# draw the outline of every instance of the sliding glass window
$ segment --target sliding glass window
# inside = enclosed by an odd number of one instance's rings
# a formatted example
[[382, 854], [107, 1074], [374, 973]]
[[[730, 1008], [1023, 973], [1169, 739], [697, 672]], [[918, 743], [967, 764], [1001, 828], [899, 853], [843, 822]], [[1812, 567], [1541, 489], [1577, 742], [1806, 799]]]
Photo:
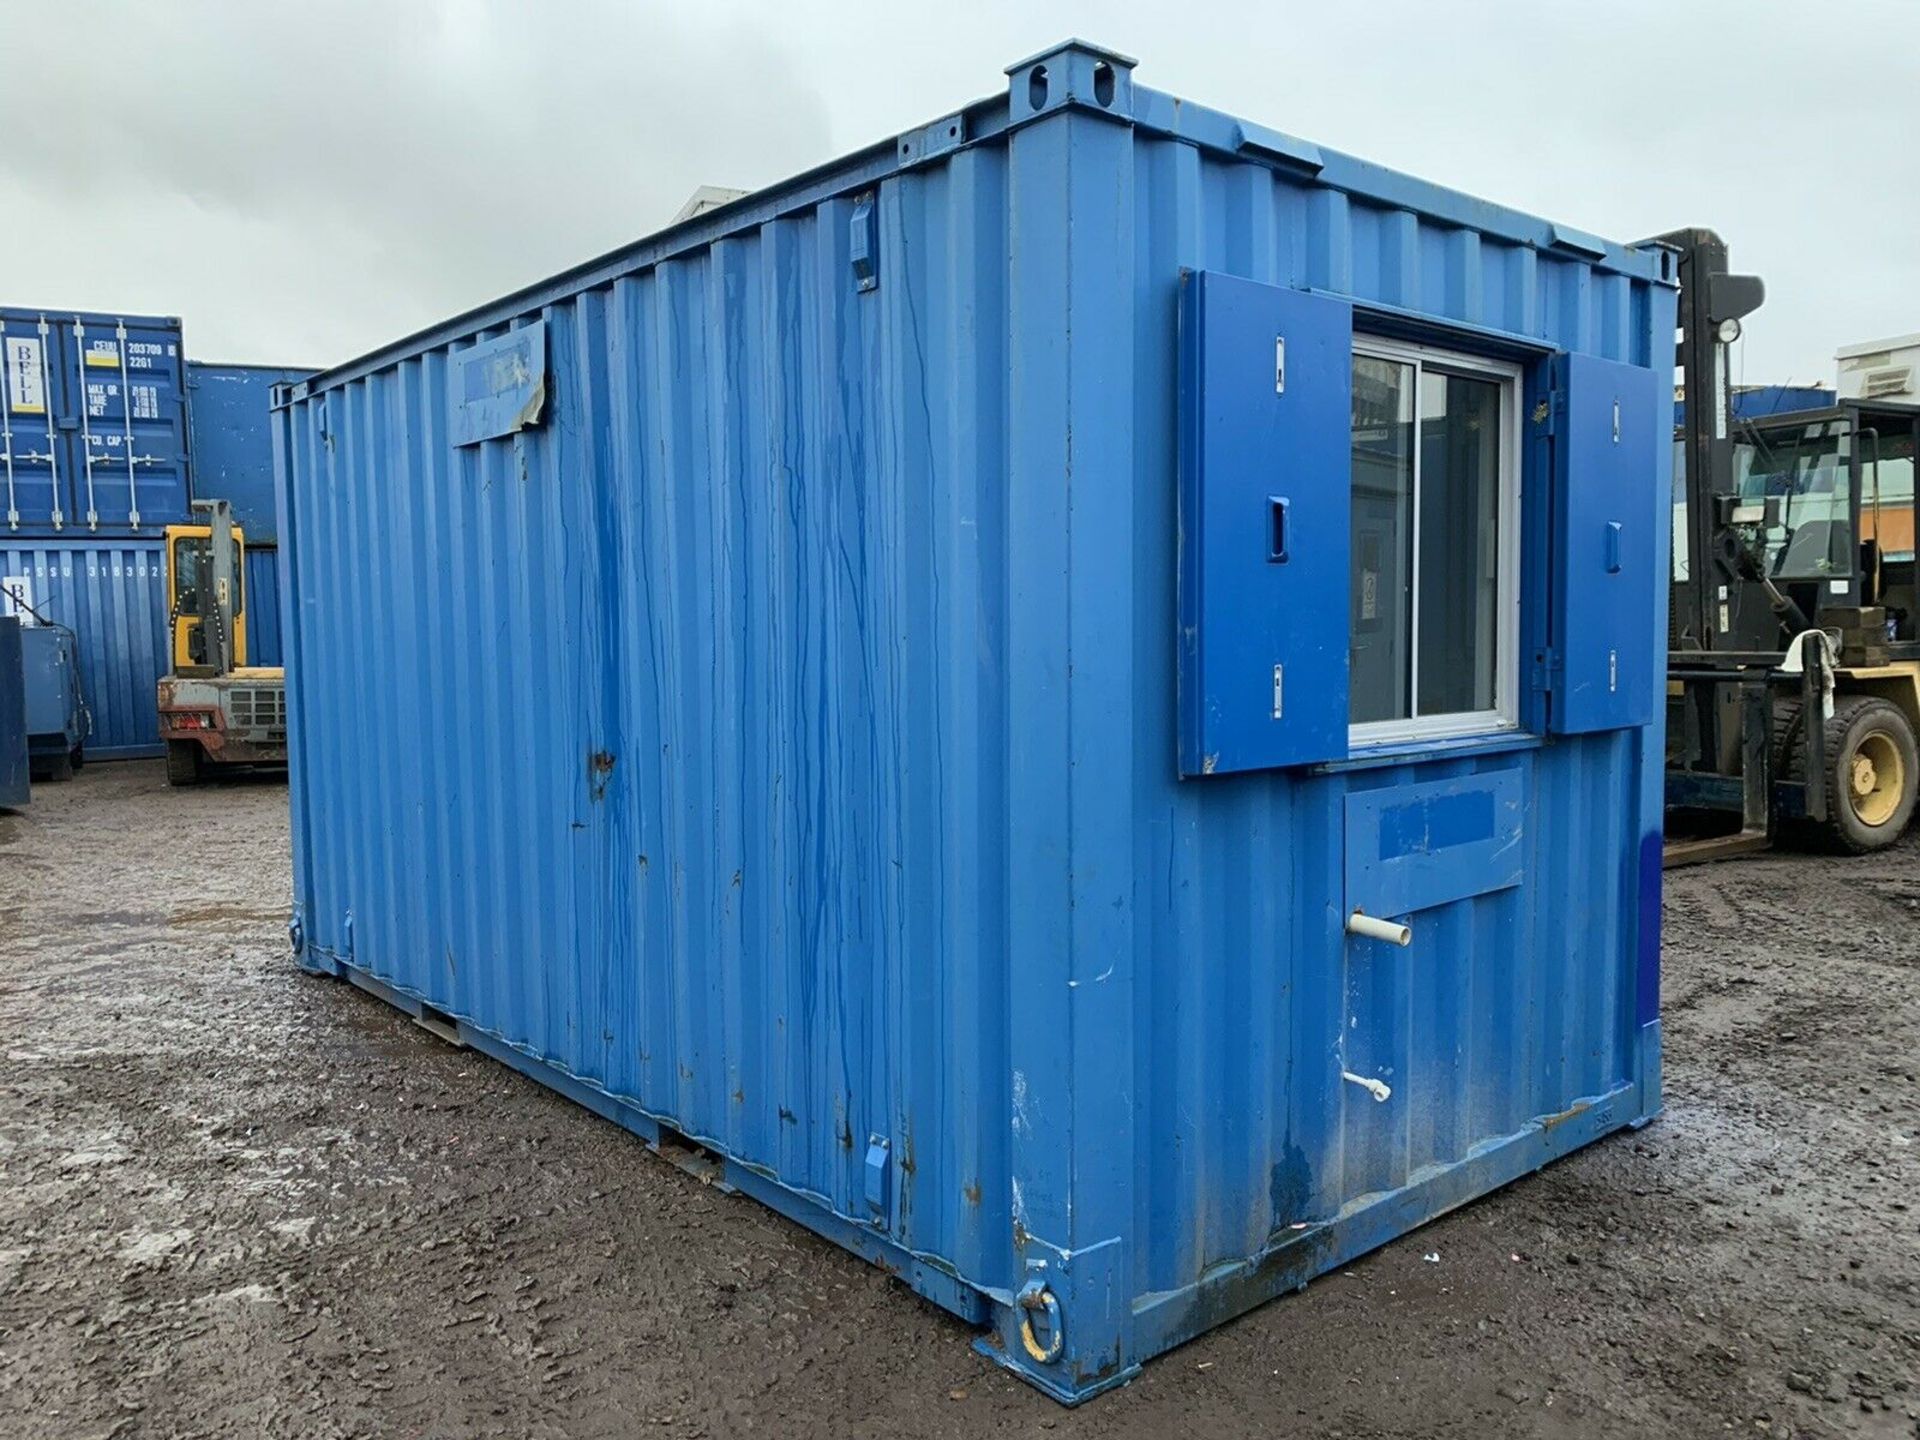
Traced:
[[1510, 728], [1516, 723], [1518, 555], [1519, 372], [1512, 367], [1434, 349], [1358, 341], [1353, 359], [1350, 638], [1350, 721], [1355, 745]]

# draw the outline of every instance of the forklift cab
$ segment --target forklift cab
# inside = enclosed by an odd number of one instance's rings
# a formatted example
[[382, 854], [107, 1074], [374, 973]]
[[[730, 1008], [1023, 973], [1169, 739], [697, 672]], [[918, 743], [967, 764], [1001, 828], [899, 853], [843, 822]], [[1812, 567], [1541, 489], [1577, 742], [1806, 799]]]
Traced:
[[207, 675], [219, 670], [208, 627], [217, 625], [223, 608], [233, 615], [232, 663], [235, 668], [248, 664], [244, 572], [245, 537], [239, 527], [231, 527], [230, 554], [233, 592], [224, 608], [215, 594], [211, 525], [174, 525], [165, 530], [168, 586], [169, 648], [172, 672], [181, 675]]
[[[1739, 427], [1734, 448], [1734, 493], [1722, 499], [1730, 544], [1738, 547], [1741, 571], [1771, 581], [1811, 623], [1821, 625], [1824, 612], [1884, 607], [1885, 644], [1920, 641], [1920, 615], [1915, 602], [1915, 458], [1920, 429], [1920, 405], [1845, 400], [1828, 408], [1750, 420]], [[1778, 649], [1787, 642], [1769, 605], [1740, 607], [1767, 620], [1771, 632], [1744, 637], [1753, 649]]]

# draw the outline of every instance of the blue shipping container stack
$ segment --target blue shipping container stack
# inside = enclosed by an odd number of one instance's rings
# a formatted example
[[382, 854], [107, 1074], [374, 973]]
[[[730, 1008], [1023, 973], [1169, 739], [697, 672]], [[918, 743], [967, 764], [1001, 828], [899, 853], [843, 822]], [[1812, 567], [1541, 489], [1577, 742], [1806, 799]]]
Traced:
[[5, 485], [5, 525], [0, 530], [0, 578], [28, 577], [36, 604], [78, 638], [83, 693], [94, 724], [86, 752], [93, 758], [121, 758], [160, 753], [154, 686], [164, 670], [162, 532], [188, 517], [189, 475], [186, 391], [180, 322], [173, 318], [0, 307], [0, 479]]
[[985, 1353], [1067, 1402], [1126, 1380], [1144, 1359], [1659, 1107], [1658, 939], [1672, 259], [1501, 208], [1136, 85], [1130, 60], [1077, 42], [1011, 67], [1007, 91], [286, 390], [275, 426], [292, 733], [296, 951], [653, 1140], [705, 1148], [727, 1180], [986, 1328]]
[[244, 584], [250, 664], [280, 664], [279, 597], [270, 428], [271, 388], [311, 374], [307, 368], [187, 363], [178, 319], [0, 307], [0, 478], [5, 479], [6, 525], [0, 532], [0, 578], [26, 578], [34, 603], [76, 634], [83, 699], [93, 723], [85, 754], [99, 760], [161, 754], [154, 686], [167, 669], [163, 530], [190, 520], [189, 498], [229, 498], [250, 544]]

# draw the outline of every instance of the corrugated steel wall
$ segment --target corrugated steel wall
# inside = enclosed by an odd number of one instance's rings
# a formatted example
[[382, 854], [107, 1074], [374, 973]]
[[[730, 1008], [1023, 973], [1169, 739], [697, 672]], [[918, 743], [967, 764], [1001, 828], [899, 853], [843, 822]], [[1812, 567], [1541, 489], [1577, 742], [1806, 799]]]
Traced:
[[[548, 424], [519, 443], [450, 450], [444, 432], [447, 356], [436, 352], [305, 404], [293, 474], [298, 638], [288, 649], [302, 733], [305, 901], [315, 944], [338, 946], [351, 908], [354, 952], [383, 977], [499, 1027], [508, 1038], [740, 1155], [754, 1157], [843, 1215], [859, 1212], [868, 1133], [901, 1134], [942, 1186], [903, 1190], [902, 1239], [973, 1272], [1004, 1270], [1008, 1209], [1005, 1053], [1006, 880], [988, 862], [1005, 845], [1006, 688], [993, 669], [1006, 644], [1005, 454], [980, 443], [1005, 427], [1005, 155], [982, 149], [929, 176], [911, 220], [931, 250], [922, 279], [887, 292], [884, 321], [844, 284], [846, 201], [547, 311], [556, 398]], [[926, 328], [914, 364], [941, 413], [899, 424], [894, 383], [868, 368], [879, 346], [897, 347], [909, 305]], [[357, 693], [393, 697], [393, 747], [338, 729], [327, 693], [355, 668]], [[494, 843], [504, 833], [559, 837], [543, 864]], [[442, 858], [429, 872], [394, 868], [393, 842]], [[360, 484], [362, 465], [394, 468], [384, 496]], [[943, 576], [939, 603], [920, 581]]]
[[83, 748], [91, 759], [130, 758], [162, 754], [156, 703], [156, 682], [166, 670], [165, 593], [162, 546], [158, 542], [95, 544], [44, 541], [0, 544], [0, 576], [28, 576], [36, 607], [51, 621], [74, 629], [78, 641], [81, 677], [91, 730]]
[[[1559, 1112], [1644, 1082], [1645, 839], [1658, 831], [1658, 730], [1568, 738], [1472, 758], [1180, 783], [1175, 768], [1174, 289], [1182, 265], [1294, 283], [1642, 365], [1667, 365], [1673, 304], [1650, 259], [1552, 248], [1551, 228], [1330, 155], [1319, 184], [1222, 153], [1223, 118], [1134, 89], [1132, 129], [1071, 113], [1008, 134], [1004, 102], [955, 116], [978, 144], [895, 172], [891, 148], [499, 308], [489, 316], [324, 377], [283, 413], [297, 892], [311, 956], [361, 968], [737, 1158], [801, 1196], [1004, 1301], [1043, 1238], [1112, 1268], [1148, 1352], [1207, 1323], [1196, 1286], [1279, 1242]], [[1526, 803], [1527, 883], [1422, 913], [1424, 967], [1386, 971], [1330, 948], [1347, 796], [1376, 787], [1497, 770], [1517, 773]], [[547, 324], [551, 409], [540, 427], [473, 447], [448, 444], [449, 369], [473, 341], [535, 316]], [[850, 283], [864, 192], [877, 178], [875, 290]], [[1337, 1077], [1346, 1057], [1418, 1097], [1388, 1108]], [[876, 1211], [865, 1189], [871, 1136], [889, 1142], [894, 1190]], [[371, 731], [349, 713], [368, 694], [392, 708]]]
[[278, 549], [270, 546], [254, 546], [249, 539], [245, 552], [243, 593], [245, 597], [248, 664], [252, 666], [279, 666], [283, 664], [283, 651]]
[[[1280, 1226], [1331, 1216], [1361, 1195], [1397, 1190], [1427, 1166], [1463, 1160], [1477, 1143], [1518, 1130], [1529, 1120], [1634, 1078], [1637, 844], [1643, 824], [1643, 759], [1660, 756], [1636, 731], [1558, 740], [1539, 749], [1472, 760], [1441, 759], [1307, 780], [1280, 771], [1185, 785], [1172, 780], [1175, 711], [1152, 701], [1133, 711], [1135, 961], [1147, 983], [1134, 997], [1135, 1223], [1155, 1240], [1135, 1252], [1136, 1294], [1181, 1290], [1222, 1259], [1259, 1253]], [[1386, 306], [1644, 366], [1656, 345], [1647, 283], [1280, 176], [1261, 166], [1209, 157], [1190, 144], [1136, 136], [1133, 147], [1133, 376], [1135, 496], [1132, 657], [1136, 677], [1171, 673], [1177, 539], [1154, 500], [1176, 469], [1169, 278], [1186, 266], [1344, 294]], [[1387, 969], [1326, 963], [1323, 906], [1342, 895], [1344, 800], [1350, 791], [1516, 769], [1527, 797], [1528, 883], [1421, 912], [1420, 949], [1445, 962]], [[1298, 1065], [1347, 1031], [1344, 1069], [1397, 1076], [1394, 1088], [1431, 1104], [1384, 1108], [1329, 1070]]]
[[277, 537], [270, 424], [270, 394], [275, 385], [292, 383], [313, 373], [311, 369], [190, 362], [186, 369], [186, 377], [195, 499], [227, 499], [248, 543], [272, 545]]

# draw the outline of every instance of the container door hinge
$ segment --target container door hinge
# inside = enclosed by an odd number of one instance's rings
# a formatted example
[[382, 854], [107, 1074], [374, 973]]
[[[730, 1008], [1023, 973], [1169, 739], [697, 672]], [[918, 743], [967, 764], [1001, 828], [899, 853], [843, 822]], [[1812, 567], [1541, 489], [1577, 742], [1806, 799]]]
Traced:
[[890, 1142], [884, 1137], [876, 1134], [870, 1136], [866, 1154], [864, 1184], [865, 1198], [875, 1224], [885, 1227], [890, 1211]]
[[849, 227], [850, 261], [856, 292], [866, 292], [876, 289], [878, 284], [879, 241], [876, 196], [869, 192], [854, 200]]
[[1553, 692], [1559, 688], [1563, 671], [1563, 659], [1560, 651], [1552, 646], [1535, 650], [1531, 669], [1530, 686], [1535, 691], [1546, 693]]

